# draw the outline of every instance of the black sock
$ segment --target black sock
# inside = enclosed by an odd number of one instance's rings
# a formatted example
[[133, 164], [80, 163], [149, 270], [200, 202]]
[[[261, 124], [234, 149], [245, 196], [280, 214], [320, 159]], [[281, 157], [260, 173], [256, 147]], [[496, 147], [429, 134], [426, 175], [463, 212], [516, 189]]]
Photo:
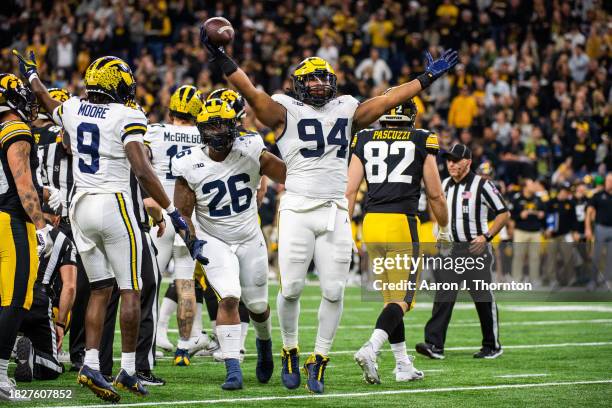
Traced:
[[0, 359], [6, 360], [10, 360], [11, 355], [16, 339], [18, 331], [25, 316], [27, 311], [21, 307], [6, 306], [0, 308]]
[[177, 295], [176, 286], [174, 282], [172, 282], [168, 287], [165, 293], [164, 297], [169, 299], [175, 302], [176, 303], [178, 303], [178, 299]]
[[403, 316], [404, 314], [402, 308], [398, 304], [394, 303], [389, 303], [383, 310], [380, 314], [377, 320], [375, 328], [383, 330], [387, 333], [390, 339], [392, 334], [400, 323], [403, 323]]
[[197, 303], [203, 304], [204, 292], [204, 291], [200, 286], [196, 284], [195, 289], [196, 304]]
[[390, 334], [388, 339], [390, 344], [396, 344], [401, 343], [405, 341], [405, 326], [402, 318], [402, 321], [398, 324], [397, 325], [394, 331]]
[[205, 303], [206, 301], [207, 310], [209, 317], [210, 321], [216, 321], [218, 308], [218, 300], [214, 292], [211, 287], [207, 283], [207, 287], [203, 294]]
[[239, 311], [240, 319], [241, 323], [250, 323], [250, 319], [249, 315], [248, 310], [242, 301], [239, 304]]

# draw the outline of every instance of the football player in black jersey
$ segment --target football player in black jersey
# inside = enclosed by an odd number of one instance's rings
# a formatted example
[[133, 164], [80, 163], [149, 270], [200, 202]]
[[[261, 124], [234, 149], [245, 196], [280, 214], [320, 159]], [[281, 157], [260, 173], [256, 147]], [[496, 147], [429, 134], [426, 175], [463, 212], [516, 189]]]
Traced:
[[[413, 255], [417, 256], [418, 230], [419, 221], [417, 215], [422, 178], [429, 204], [439, 225], [438, 241], [450, 242], [447, 207], [437, 167], [436, 158], [439, 148], [436, 134], [422, 129], [412, 128], [417, 111], [414, 101], [410, 100], [379, 118], [382, 129], [365, 129], [356, 134], [352, 143], [352, 155], [349, 167], [347, 193], [350, 216], [354, 208], [356, 195], [364, 176], [368, 186], [363, 227], [363, 236], [371, 263], [375, 265], [380, 261]], [[376, 359], [383, 344], [389, 340], [396, 360], [396, 381], [409, 381], [423, 378], [423, 373], [415, 369], [410, 358], [406, 353], [403, 315], [414, 306], [418, 272], [401, 268], [397, 264], [391, 268], [376, 271], [380, 285], [374, 287], [382, 292], [384, 305], [370, 339], [354, 356], [363, 371], [367, 383], [380, 383]], [[414, 286], [399, 290], [391, 286], [409, 283]]]

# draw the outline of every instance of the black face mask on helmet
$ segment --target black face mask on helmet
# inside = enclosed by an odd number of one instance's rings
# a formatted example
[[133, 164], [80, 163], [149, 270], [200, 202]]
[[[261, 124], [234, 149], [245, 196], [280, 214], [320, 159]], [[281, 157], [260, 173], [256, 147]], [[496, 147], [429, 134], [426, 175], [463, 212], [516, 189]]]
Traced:
[[[306, 104], [318, 107], [322, 106], [335, 97], [337, 90], [336, 79], [337, 81], [336, 75], [328, 72], [314, 72], [314, 73], [303, 75], [293, 77], [294, 91], [298, 99]], [[308, 84], [314, 81], [318, 83], [310, 86]]]
[[238, 134], [234, 121], [214, 119], [208, 122], [200, 123], [197, 126], [202, 138], [202, 143], [208, 146], [214, 150], [222, 153], [229, 152]]

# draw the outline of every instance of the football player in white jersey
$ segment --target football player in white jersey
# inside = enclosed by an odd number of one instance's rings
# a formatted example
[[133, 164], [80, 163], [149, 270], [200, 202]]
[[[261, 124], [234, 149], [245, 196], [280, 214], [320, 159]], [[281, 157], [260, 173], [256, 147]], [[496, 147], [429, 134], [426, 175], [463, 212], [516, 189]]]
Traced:
[[[201, 145], [201, 138], [195, 123], [196, 118], [202, 107], [202, 93], [193, 85], [185, 85], [178, 88], [170, 97], [169, 112], [170, 124], [157, 123], [148, 126], [144, 141], [151, 151], [152, 165], [168, 196], [173, 198], [175, 178], [171, 173], [170, 160], [179, 152], [194, 146]], [[208, 338], [201, 334], [201, 324], [195, 324], [196, 320], [201, 322], [201, 307], [196, 307], [195, 283], [193, 277], [195, 263], [183, 241], [172, 229], [168, 229], [160, 238], [155, 238], [154, 242], [158, 250], [158, 264], [161, 271], [167, 270], [170, 260], [174, 259], [175, 286], [177, 294], [177, 319], [179, 330], [179, 341], [175, 352], [174, 365], [185, 366], [190, 364], [190, 354], [206, 346]], [[157, 337], [162, 348], [173, 347], [167, 338], [168, 313], [173, 314], [172, 302], [164, 296], [162, 302], [160, 319], [163, 323], [158, 329]], [[145, 204], [151, 205], [149, 198]], [[196, 327], [196, 333], [191, 329]]]
[[[195, 207], [195, 217], [200, 227], [199, 237], [206, 242], [205, 251], [213, 255], [205, 269], [207, 280], [219, 299], [216, 330], [227, 371], [226, 379], [221, 387], [226, 390], [242, 389], [242, 374], [239, 360], [241, 332], [238, 304], [241, 298], [252, 316], [257, 339], [258, 360], [256, 370], [257, 379], [263, 383], [269, 382], [273, 369], [270, 315], [269, 311], [267, 281], [268, 267], [267, 250], [257, 217], [257, 207], [255, 196], [261, 175], [265, 175], [280, 183], [285, 182], [286, 166], [280, 159], [266, 151], [263, 140], [255, 134], [240, 135], [236, 126], [236, 112], [229, 103], [220, 99], [206, 100], [197, 120], [197, 124], [204, 146], [192, 148], [178, 153], [172, 160], [172, 173], [177, 177], [174, 196], [175, 203], [184, 215], [190, 217]], [[195, 230], [189, 217], [191, 233]]]
[[281, 380], [287, 388], [296, 388], [300, 385], [298, 335], [299, 299], [304, 286], [308, 267], [312, 259], [319, 274], [322, 296], [319, 312], [319, 327], [313, 353], [307, 358], [304, 368], [308, 377], [306, 386], [309, 391], [321, 394], [324, 390], [324, 373], [332, 343], [342, 314], [344, 288], [350, 266], [352, 240], [350, 224], [344, 192], [347, 184], [348, 148], [350, 135], [368, 126], [386, 112], [413, 97], [457, 63], [457, 53], [449, 49], [436, 61], [427, 53], [427, 65], [424, 73], [412, 81], [392, 88], [383, 95], [369, 99], [360, 104], [351, 96], [336, 96], [336, 76], [331, 66], [323, 59], [316, 57], [307, 58], [299, 64], [292, 74], [293, 95], [269, 95], [252, 84], [249, 78], [225, 52], [223, 47], [212, 44], [202, 26], [201, 41], [208, 51], [210, 61], [220, 68], [234, 88], [243, 95], [261, 122], [276, 131], [278, 148], [287, 165], [286, 194], [281, 198], [279, 224], [279, 262], [281, 281], [281, 290], [277, 299], [279, 319], [283, 341]]
[[[140, 318], [140, 275], [142, 244], [130, 196], [130, 169], [134, 172], [140, 183], [169, 215], [175, 228], [187, 236], [188, 225], [170, 201], [148, 160], [143, 141], [147, 120], [141, 111], [125, 105], [134, 99], [135, 83], [130, 67], [119, 58], [108, 56], [97, 59], [87, 69], [84, 80], [87, 98], [73, 97], [62, 103], [51, 98], [45, 87], [38, 78], [36, 62], [32, 52], [28, 60], [19, 55], [20, 70], [29, 81], [41, 105], [49, 112], [53, 112], [54, 121], [65, 128], [65, 139], [69, 142], [74, 159], [73, 168], [76, 192], [71, 205], [69, 215], [76, 244], [89, 279], [91, 292], [86, 314], [86, 351], [84, 364], [79, 372], [78, 381], [104, 400], [116, 402], [121, 398], [115, 387], [125, 389], [142, 396], [148, 393], [135, 376], [135, 354]], [[112, 385], [100, 374], [98, 352], [106, 309], [115, 281], [120, 289], [121, 297], [120, 321], [122, 337], [122, 349], [121, 368]], [[203, 245], [195, 240], [189, 247], [197, 249]]]

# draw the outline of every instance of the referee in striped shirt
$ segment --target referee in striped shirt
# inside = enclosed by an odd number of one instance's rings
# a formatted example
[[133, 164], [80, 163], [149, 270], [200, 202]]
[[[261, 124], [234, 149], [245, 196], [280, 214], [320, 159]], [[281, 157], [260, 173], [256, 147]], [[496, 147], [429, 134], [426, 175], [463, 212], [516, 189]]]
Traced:
[[[477, 268], [467, 269], [462, 275], [452, 270], [434, 270], [436, 282], [466, 282], [471, 296], [475, 303], [481, 325], [483, 336], [482, 347], [480, 351], [474, 354], [474, 358], [496, 358], [503, 353], [499, 342], [497, 306], [491, 291], [477, 290], [473, 282], [477, 279], [491, 282], [494, 266], [493, 251], [489, 243], [509, 220], [509, 212], [502, 196], [493, 183], [472, 172], [470, 168], [472, 163], [472, 154], [469, 148], [462, 144], [455, 144], [450, 151], [444, 154], [450, 176], [443, 181], [442, 186], [446, 196], [449, 216], [449, 224], [454, 244], [450, 255], [454, 258], [483, 256], [485, 267], [480, 272]], [[443, 359], [446, 334], [451, 317], [458, 290], [437, 290], [431, 317], [425, 327], [425, 342], [416, 345], [416, 351], [433, 359]], [[487, 222], [490, 210], [496, 215], [490, 227]]]

